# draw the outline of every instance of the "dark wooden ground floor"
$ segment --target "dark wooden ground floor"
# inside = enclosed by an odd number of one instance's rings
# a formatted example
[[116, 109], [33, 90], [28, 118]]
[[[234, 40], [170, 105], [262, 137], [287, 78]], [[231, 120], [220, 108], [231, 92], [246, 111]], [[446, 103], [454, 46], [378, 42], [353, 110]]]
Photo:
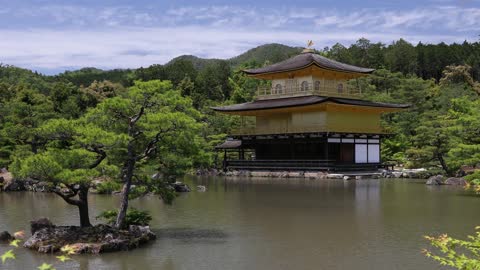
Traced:
[[380, 154], [380, 141], [381, 139], [379, 135], [356, 135], [352, 134], [336, 135], [322, 135], [310, 136], [299, 134], [290, 136], [267, 136], [245, 137], [228, 140], [223, 144], [217, 147], [218, 151], [223, 151], [223, 165], [224, 169], [250, 170], [324, 170], [328, 171], [369, 170], [375, 170], [382, 166]]

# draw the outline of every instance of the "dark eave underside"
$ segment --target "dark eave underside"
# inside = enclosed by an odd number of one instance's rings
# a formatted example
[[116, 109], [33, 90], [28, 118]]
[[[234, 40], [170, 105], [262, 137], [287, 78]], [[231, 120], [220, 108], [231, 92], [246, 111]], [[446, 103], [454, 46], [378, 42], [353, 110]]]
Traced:
[[227, 140], [222, 143], [214, 147], [217, 149], [233, 149], [240, 148], [242, 145], [242, 141], [240, 140]]
[[359, 67], [339, 62], [329, 59], [317, 54], [311, 53], [304, 53], [286, 60], [266, 67], [255, 69], [244, 70], [243, 72], [249, 75], [253, 75], [292, 71], [304, 68], [309, 66], [313, 64], [326, 69], [344, 72], [357, 73], [368, 74], [372, 73], [375, 69], [365, 68]]
[[242, 145], [242, 141], [240, 140], [227, 140], [221, 144], [216, 146], [215, 148], [218, 149], [233, 149], [240, 148]]
[[283, 108], [305, 106], [318, 104], [326, 102], [330, 102], [338, 104], [369, 107], [386, 108], [403, 109], [411, 106], [407, 104], [396, 104], [375, 102], [343, 98], [325, 97], [313, 95], [312, 96], [308, 96], [284, 98], [265, 100], [261, 100], [228, 106], [218, 107], [212, 107], [213, 110], [221, 112], [237, 112], [244, 111], [263, 110]]

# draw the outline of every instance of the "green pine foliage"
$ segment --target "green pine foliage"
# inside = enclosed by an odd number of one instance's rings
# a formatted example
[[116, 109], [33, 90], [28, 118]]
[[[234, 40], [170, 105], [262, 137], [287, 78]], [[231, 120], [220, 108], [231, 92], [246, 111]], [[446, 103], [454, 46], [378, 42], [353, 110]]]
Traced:
[[410, 167], [424, 167], [431, 170], [441, 169], [445, 174], [454, 175], [462, 165], [474, 166], [480, 163], [479, 149], [480, 145], [480, 126], [479, 95], [476, 88], [478, 83], [470, 76], [472, 69], [468, 66], [447, 66], [439, 84], [433, 80], [424, 80], [413, 75], [405, 75], [399, 72], [393, 72], [383, 69], [377, 70], [373, 75], [361, 79], [359, 84], [364, 91], [364, 98], [375, 101], [410, 104], [411, 108], [407, 111], [384, 115], [382, 122], [385, 131], [396, 135], [385, 139], [382, 148], [382, 155], [385, 161], [390, 161]]
[[[68, 203], [79, 207], [81, 226], [89, 226], [87, 192], [95, 179], [114, 179], [107, 184], [100, 185], [100, 191], [105, 192], [120, 189], [114, 181], [123, 181], [122, 172], [126, 170], [125, 165], [133, 159], [128, 153], [134, 153], [134, 166], [131, 177], [135, 179], [133, 184], [141, 184], [128, 197], [133, 198], [147, 193], [146, 186], [160, 194], [169, 204], [173, 199], [164, 183], [169, 177], [181, 175], [193, 168], [210, 167], [212, 155], [206, 142], [204, 116], [194, 108], [191, 98], [182, 96], [180, 91], [168, 81], [153, 80], [146, 82], [136, 82], [128, 90], [116, 89], [100, 92], [104, 96], [96, 97], [96, 105], [77, 117], [66, 113], [56, 112], [52, 96], [45, 95], [29, 90], [26, 99], [23, 91], [18, 92], [20, 109], [13, 107], [3, 131], [7, 142], [13, 143], [2, 146], [6, 162], [16, 177], [37, 179], [48, 182], [55, 188], [55, 192]], [[164, 177], [155, 181], [148, 178], [155, 173], [161, 173]], [[36, 111], [31, 115], [25, 111]], [[66, 93], [72, 93], [69, 86]], [[62, 98], [55, 94], [53, 98]], [[134, 120], [135, 126], [130, 125]]]
[[[130, 208], [127, 212], [126, 216], [125, 227], [128, 228], [128, 226], [133, 225], [144, 226], [148, 226], [152, 219], [152, 218], [151, 214], [147, 211], [137, 210], [139, 209], [134, 208]], [[95, 218], [104, 220], [107, 224], [114, 224], [117, 216], [118, 212], [117, 210], [107, 210], [98, 215], [98, 216]]]
[[120, 191], [122, 187], [122, 184], [118, 182], [112, 180], [108, 180], [100, 183], [96, 185], [96, 190], [98, 194], [111, 194], [116, 191]]

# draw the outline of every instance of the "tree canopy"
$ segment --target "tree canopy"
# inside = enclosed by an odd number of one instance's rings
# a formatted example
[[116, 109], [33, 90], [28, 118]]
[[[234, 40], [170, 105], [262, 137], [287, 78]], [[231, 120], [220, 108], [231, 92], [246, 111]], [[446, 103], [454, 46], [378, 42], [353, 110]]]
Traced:
[[[146, 82], [137, 82], [122, 95], [104, 99], [95, 107], [90, 109], [81, 117], [77, 119], [58, 118], [48, 120], [30, 129], [31, 136], [36, 138], [36, 151], [19, 146], [15, 152], [11, 168], [17, 177], [38, 179], [49, 183], [55, 187], [53, 191], [68, 203], [79, 207], [81, 226], [89, 226], [87, 194], [92, 182], [98, 177], [120, 179], [124, 184], [124, 198], [122, 209], [127, 210], [131, 184], [137, 182], [148, 182], [154, 173], [165, 175], [160, 179], [156, 178], [158, 183], [148, 183], [158, 186], [157, 191], [163, 192], [164, 198], [169, 198], [163, 181], [171, 179], [167, 177], [180, 175], [190, 168], [208, 166], [211, 159], [204, 146], [206, 142], [201, 135], [202, 126], [200, 113], [193, 108], [191, 99], [181, 96], [180, 91], [173, 89], [171, 82], [154, 80]], [[123, 227], [124, 220], [119, 218], [117, 227]]]

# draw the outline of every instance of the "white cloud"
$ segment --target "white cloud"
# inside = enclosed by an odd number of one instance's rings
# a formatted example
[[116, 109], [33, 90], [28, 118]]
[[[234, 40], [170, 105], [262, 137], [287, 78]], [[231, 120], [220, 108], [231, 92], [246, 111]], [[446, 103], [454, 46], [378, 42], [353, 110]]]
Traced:
[[[327, 34], [323, 33], [298, 32], [292, 31], [252, 31], [224, 29], [210, 29], [194, 27], [176, 27], [174, 28], [128, 28], [112, 30], [78, 30], [72, 31], [36, 29], [28, 31], [0, 30], [0, 36], [6, 37], [0, 41], [1, 62], [29, 68], [44, 69], [51, 69], [92, 66], [104, 68], [134, 68], [159, 63], [164, 63], [176, 56], [184, 54], [193, 54], [201, 57], [218, 58], [229, 58], [237, 55], [257, 45], [276, 42], [297, 46], [302, 46], [305, 40], [312, 39], [317, 41], [318, 48], [339, 42], [347, 44], [361, 37], [377, 41], [395, 40], [399, 38], [398, 34], [392, 33], [375, 33], [346, 31]], [[442, 35], [426, 36], [408, 35], [403, 37], [412, 42], [424, 41], [437, 42], [445, 40], [462, 41], [454, 36]]]
[[414, 31], [419, 28], [429, 30], [433, 32], [436, 31], [465, 32], [474, 30], [478, 31], [480, 24], [480, 8], [465, 8], [454, 6], [442, 6], [438, 7], [421, 8], [403, 11], [399, 11], [380, 9], [366, 9], [349, 13], [345, 12], [326, 12], [324, 17], [320, 17], [314, 20], [317, 26], [328, 27], [349, 28], [367, 26], [375, 26], [377, 30], [383, 30], [390, 29]]
[[[378, 29], [407, 29], [413, 31], [418, 28], [425, 29], [447, 31], [467, 31], [476, 30], [480, 24], [480, 7], [468, 7], [461, 5], [453, 5], [455, 1], [433, 0], [446, 2], [430, 2], [435, 4], [419, 8], [403, 10], [396, 10], [384, 8], [346, 9], [339, 10], [334, 8], [314, 8], [278, 7], [266, 8], [231, 6], [197, 6], [172, 8], [164, 10], [131, 6], [88, 7], [72, 5], [51, 5], [17, 8], [10, 15], [15, 17], [18, 23], [26, 23], [37, 20], [41, 24], [47, 22], [56, 22], [60, 27], [77, 26], [101, 27], [122, 26], [131, 26], [154, 27], [159, 25], [176, 26], [193, 26], [198, 25], [209, 26], [218, 26], [227, 23], [230, 27], [255, 28], [282, 28], [286, 29], [324, 27], [328, 28], [333, 27], [352, 29], [370, 26], [374, 26]], [[7, 13], [8, 9], [0, 9], [0, 13]]]
[[[436, 6], [429, 8], [419, 8], [405, 11], [382, 9], [363, 9], [350, 11], [331, 9], [304, 9], [291, 7], [271, 8], [263, 8], [224, 6], [186, 7], [176, 8], [161, 12], [154, 9], [141, 10], [126, 6], [98, 8], [96, 9], [65, 5], [67, 6], [46, 6], [33, 9], [20, 9], [12, 16], [18, 16], [27, 21], [38, 21], [39, 25], [32, 27], [11, 27], [7, 30], [0, 28], [0, 62], [41, 70], [91, 66], [106, 68], [133, 68], [158, 63], [164, 63], [176, 56], [184, 54], [193, 54], [201, 57], [226, 58], [235, 56], [257, 45], [276, 42], [290, 45], [303, 46], [306, 40], [314, 40], [319, 49], [339, 42], [347, 45], [362, 37], [386, 43], [403, 38], [414, 43], [419, 41], [433, 43], [442, 42], [461, 42], [466, 39], [477, 40], [480, 22], [480, 8], [470, 8], [454, 6]], [[41, 25], [44, 21], [49, 23], [45, 26]]]
[[28, 17], [40, 18], [46, 21], [50, 20], [66, 26], [80, 22], [80, 25], [99, 26], [144, 26], [152, 27], [160, 25], [176, 26], [209, 25], [217, 26], [227, 24], [233, 27], [260, 27], [283, 28], [332, 27], [347, 28], [371, 26], [382, 29], [409, 29], [413, 31], [417, 28], [433, 27], [451, 31], [468, 31], [475, 30], [480, 24], [480, 7], [472, 7], [456, 6], [446, 2], [438, 3], [419, 8], [403, 10], [394, 10], [383, 8], [374, 8], [355, 10], [338, 10], [334, 8], [308, 8], [284, 7], [266, 8], [231, 6], [182, 7], [165, 10], [160, 10], [149, 8], [142, 9], [134, 6], [125, 6], [93, 8], [71, 5], [48, 5], [36, 9], [28, 8], [21, 8], [15, 11], [18, 18], [28, 21]]

